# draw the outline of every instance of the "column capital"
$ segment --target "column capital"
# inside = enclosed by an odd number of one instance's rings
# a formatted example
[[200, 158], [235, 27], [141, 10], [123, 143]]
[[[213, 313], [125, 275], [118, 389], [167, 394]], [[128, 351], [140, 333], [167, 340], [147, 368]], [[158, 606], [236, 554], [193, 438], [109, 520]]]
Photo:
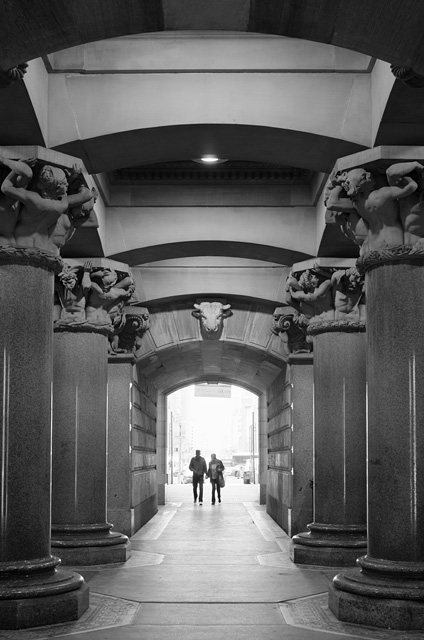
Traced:
[[[286, 303], [291, 306], [297, 311], [297, 315], [293, 317], [295, 323], [300, 327], [309, 327], [313, 324], [340, 322], [349, 327], [351, 322], [363, 322], [365, 318], [364, 278], [355, 265], [355, 259], [315, 259], [293, 265], [293, 269], [286, 282]], [[308, 335], [314, 335], [309, 330]]]
[[58, 256], [60, 251], [80, 227], [99, 227], [94, 207], [99, 195], [90, 176], [86, 172], [80, 159], [37, 146], [14, 146], [12, 147], [0, 147], [0, 180], [2, 193], [0, 200], [0, 246], [13, 246], [21, 248], [37, 248]]

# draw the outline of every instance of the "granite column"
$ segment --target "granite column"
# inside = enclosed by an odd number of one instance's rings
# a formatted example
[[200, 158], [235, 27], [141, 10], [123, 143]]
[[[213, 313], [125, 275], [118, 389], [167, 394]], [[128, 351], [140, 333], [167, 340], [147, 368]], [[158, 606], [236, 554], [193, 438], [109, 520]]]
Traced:
[[0, 629], [16, 629], [46, 625], [78, 619], [88, 607], [88, 588], [81, 576], [69, 570], [59, 568], [60, 559], [51, 555], [50, 535], [51, 495], [51, 444], [52, 422], [51, 415], [53, 355], [53, 310], [52, 305], [54, 274], [62, 269], [62, 261], [55, 256], [37, 249], [17, 249], [7, 247], [0, 249], [0, 291], [2, 312], [0, 317], [2, 418], [0, 426], [0, 522]]
[[126, 535], [111, 531], [113, 525], [107, 522], [107, 420], [108, 326], [81, 324], [55, 325], [54, 344], [53, 429], [53, 488], [52, 511], [52, 546], [65, 565], [89, 565], [125, 562], [130, 554], [130, 544]]
[[309, 530], [293, 536], [292, 558], [295, 563], [329, 566], [345, 566], [354, 565], [357, 559], [366, 549], [366, 381], [365, 326], [362, 322], [336, 321], [310, 323], [308, 333], [314, 336], [314, 489], [313, 522], [307, 526]]
[[358, 260], [366, 275], [367, 313], [367, 358], [369, 391], [368, 408], [368, 553], [358, 559], [359, 568], [338, 574], [330, 588], [329, 607], [339, 619], [360, 624], [395, 629], [422, 630], [424, 626], [424, 472], [424, 397], [422, 391], [424, 379], [424, 257], [422, 249], [418, 245], [370, 252]]

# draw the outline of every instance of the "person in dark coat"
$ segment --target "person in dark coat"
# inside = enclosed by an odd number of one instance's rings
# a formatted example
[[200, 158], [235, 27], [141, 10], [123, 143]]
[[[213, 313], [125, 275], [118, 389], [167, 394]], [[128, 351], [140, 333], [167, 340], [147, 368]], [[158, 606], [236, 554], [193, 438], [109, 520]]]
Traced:
[[[196, 503], [198, 496], [199, 498], [199, 505], [203, 505], [203, 490], [204, 476], [207, 475], [207, 467], [205, 459], [200, 455], [201, 451], [196, 449], [196, 456], [191, 459], [190, 463], [189, 468], [193, 473], [193, 491], [194, 503]], [[198, 495], [198, 486], [199, 488], [199, 496]]]
[[208, 468], [207, 474], [210, 480], [212, 487], [212, 505], [215, 505], [215, 493], [217, 493], [218, 501], [221, 504], [221, 489], [220, 480], [223, 474], [225, 468], [221, 460], [217, 459], [215, 453], [212, 453]]

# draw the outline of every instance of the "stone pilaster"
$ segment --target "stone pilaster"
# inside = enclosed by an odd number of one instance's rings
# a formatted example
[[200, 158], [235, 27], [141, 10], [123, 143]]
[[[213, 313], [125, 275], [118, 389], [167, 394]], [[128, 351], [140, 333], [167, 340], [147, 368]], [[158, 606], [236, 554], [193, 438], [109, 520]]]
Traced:
[[53, 314], [52, 303], [54, 276], [63, 267], [60, 259], [37, 249], [18, 249], [3, 246], [0, 250], [0, 285], [2, 312], [0, 316], [1, 354], [0, 376], [3, 418], [0, 427], [0, 629], [19, 629], [77, 620], [88, 607], [88, 588], [81, 576], [69, 570], [59, 567], [60, 559], [51, 555], [50, 535], [51, 497], [51, 399], [53, 360]]
[[107, 522], [107, 390], [109, 325], [82, 324], [55, 325], [54, 344], [53, 431], [53, 488], [52, 511], [52, 546], [65, 565], [89, 565], [125, 562], [130, 554], [130, 544], [126, 535], [112, 531], [113, 525]]
[[366, 549], [366, 393], [365, 325], [360, 322], [338, 321], [310, 324], [308, 331], [314, 338], [314, 519], [308, 526], [309, 531], [300, 533], [293, 537], [292, 558], [296, 563], [329, 566], [345, 566], [354, 565], [357, 559]]
[[367, 309], [368, 416], [368, 553], [358, 559], [359, 568], [341, 573], [334, 580], [329, 592], [329, 606], [339, 619], [360, 624], [395, 629], [422, 630], [424, 626], [424, 468], [424, 349], [424, 253], [419, 244], [414, 246], [400, 246], [384, 251], [374, 251], [360, 257], [360, 264], [366, 272]]
[[292, 457], [292, 500], [290, 520], [289, 535], [292, 536], [304, 530], [312, 519], [313, 495], [313, 353], [308, 353], [290, 354], [286, 362], [289, 368], [288, 373], [291, 387]]

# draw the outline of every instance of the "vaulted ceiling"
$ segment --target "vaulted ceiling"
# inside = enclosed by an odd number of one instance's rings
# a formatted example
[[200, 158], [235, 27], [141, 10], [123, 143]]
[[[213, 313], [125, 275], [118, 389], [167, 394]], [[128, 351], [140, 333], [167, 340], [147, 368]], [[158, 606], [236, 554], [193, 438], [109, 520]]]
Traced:
[[[124, 0], [4, 0], [0, 24], [0, 84], [7, 84], [7, 70], [28, 60], [29, 66], [25, 79], [0, 90], [0, 153], [27, 153], [38, 145], [81, 159], [100, 193], [97, 209], [100, 228], [79, 229], [62, 253], [65, 258], [97, 256], [123, 261], [133, 267], [141, 302], [152, 312], [152, 329], [145, 338], [139, 364], [159, 388], [168, 391], [195, 380], [233, 382], [261, 393], [284, 368], [285, 354], [280, 338], [271, 335], [272, 309], [284, 302], [284, 281], [293, 263], [318, 257], [355, 258], [358, 248], [333, 225], [325, 226], [322, 196], [327, 177], [338, 158], [378, 145], [424, 145], [424, 88], [413, 88], [394, 78], [390, 64], [424, 75], [423, 39], [424, 3], [420, 0]], [[198, 296], [225, 296], [237, 312], [227, 325], [235, 331], [214, 342], [201, 339], [189, 310]], [[205, 153], [215, 153], [226, 162], [209, 169], [195, 162]]]

